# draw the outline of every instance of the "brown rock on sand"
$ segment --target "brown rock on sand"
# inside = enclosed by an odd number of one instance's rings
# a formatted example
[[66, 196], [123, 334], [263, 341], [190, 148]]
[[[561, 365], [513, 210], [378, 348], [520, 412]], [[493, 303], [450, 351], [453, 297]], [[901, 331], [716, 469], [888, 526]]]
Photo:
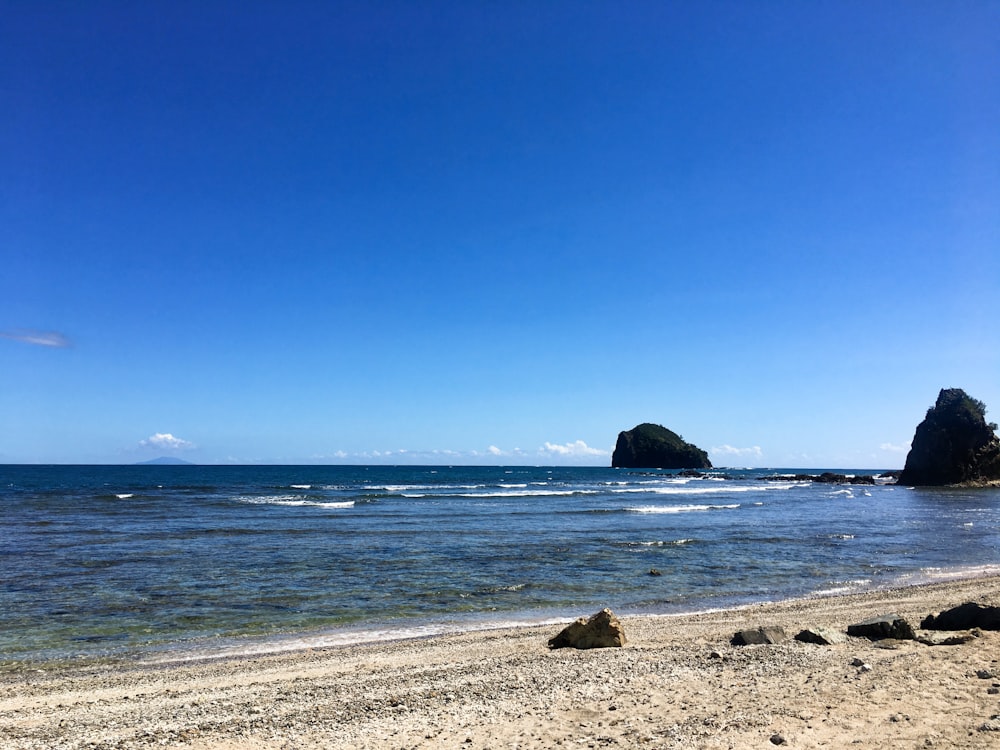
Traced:
[[559, 634], [548, 641], [549, 648], [554, 649], [569, 647], [580, 649], [619, 647], [625, 646], [626, 640], [625, 634], [620, 622], [610, 609], [605, 608], [588, 618], [580, 618], [562, 630]]

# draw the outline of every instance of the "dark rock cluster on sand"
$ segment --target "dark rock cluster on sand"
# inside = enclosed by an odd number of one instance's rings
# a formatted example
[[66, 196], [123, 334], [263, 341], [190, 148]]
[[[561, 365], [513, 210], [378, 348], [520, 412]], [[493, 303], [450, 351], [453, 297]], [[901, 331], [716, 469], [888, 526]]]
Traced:
[[[616, 615], [606, 607], [588, 618], [580, 617], [547, 642], [551, 649], [569, 647], [579, 649], [622, 647], [626, 642], [624, 630]], [[875, 641], [916, 640], [928, 645], [960, 645], [974, 638], [975, 634], [938, 640], [918, 636], [907, 620], [895, 613], [870, 618], [847, 627], [846, 635]], [[1000, 631], [1000, 607], [988, 606], [970, 602], [925, 618], [920, 625], [921, 629], [945, 631], [982, 630]], [[732, 646], [779, 644], [790, 640], [782, 626], [773, 625], [738, 630], [730, 640]], [[845, 642], [845, 634], [828, 628], [805, 628], [794, 637], [799, 642], [821, 645], [832, 645]]]
[[[911, 625], [901, 615], [889, 614], [875, 617], [850, 625], [846, 631], [847, 636], [865, 638], [873, 641], [916, 640], [927, 645], [960, 645], [975, 638], [975, 633], [965, 636], [959, 636], [936, 640], [928, 637], [918, 637]], [[920, 629], [946, 631], [983, 630], [1000, 631], [1000, 607], [986, 606], [975, 603], [966, 603], [961, 606], [946, 610], [937, 615], [930, 615], [921, 622]], [[771, 644], [777, 644], [788, 640], [784, 629], [778, 626], [766, 626], [737, 631], [731, 639], [731, 644], [737, 646]], [[832, 645], [845, 642], [843, 633], [825, 628], [805, 628], [794, 637], [797, 641], [820, 645]]]
[[662, 426], [644, 422], [631, 430], [621, 432], [618, 437], [616, 446], [612, 456], [612, 468], [641, 468], [686, 469], [713, 468], [706, 452], [694, 445], [683, 440], [681, 436]]
[[916, 636], [911, 625], [903, 617], [893, 614], [871, 618], [849, 626], [846, 633], [850, 636], [867, 638], [871, 640], [891, 639], [898, 640], [914, 640]]
[[898, 480], [900, 484], [923, 486], [988, 483], [1000, 480], [1000, 440], [995, 433], [996, 426], [985, 421], [985, 404], [970, 397], [962, 389], [942, 389], [934, 406], [929, 409], [924, 420], [918, 425], [903, 469]]
[[976, 603], [969, 602], [960, 606], [941, 612], [938, 616], [930, 615], [919, 624], [922, 629], [952, 631], [979, 628], [983, 630], [1000, 631], [1000, 607], [980, 605]]

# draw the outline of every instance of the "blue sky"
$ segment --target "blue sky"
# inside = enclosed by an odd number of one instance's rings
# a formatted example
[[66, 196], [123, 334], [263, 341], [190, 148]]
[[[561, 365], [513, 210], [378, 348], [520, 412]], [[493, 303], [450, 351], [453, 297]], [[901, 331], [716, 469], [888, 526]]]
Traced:
[[617, 433], [645, 420], [664, 424], [708, 451], [715, 465], [886, 468], [901, 467], [913, 430], [942, 387], [962, 387], [1000, 413], [1000, 4], [993, 2], [314, 2], [0, 2], [0, 462], [126, 463], [171, 454], [198, 462], [608, 464]]

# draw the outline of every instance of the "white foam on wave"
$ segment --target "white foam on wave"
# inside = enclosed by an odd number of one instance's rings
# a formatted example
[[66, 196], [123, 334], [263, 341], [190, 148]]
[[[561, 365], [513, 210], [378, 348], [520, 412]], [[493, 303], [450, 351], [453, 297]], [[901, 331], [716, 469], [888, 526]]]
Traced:
[[708, 487], [668, 486], [636, 486], [609, 490], [613, 494], [647, 494], [670, 495], [682, 495], [735, 494], [751, 492], [764, 492], [770, 490], [789, 490], [803, 485], [781, 483], [783, 484], [769, 484], [765, 486], [757, 485], [716, 485]]
[[695, 539], [691, 538], [682, 538], [677, 540], [667, 541], [662, 540], [658, 541], [652, 541], [629, 543], [629, 546], [642, 547], [656, 547], [679, 546], [690, 544], [695, 542]]
[[312, 485], [308, 484], [293, 484], [289, 486], [293, 489], [308, 490], [312, 488]]
[[390, 485], [386, 485], [371, 485], [364, 488], [367, 491], [382, 491], [392, 493], [399, 493], [411, 491], [424, 491], [435, 494], [447, 494], [453, 490], [469, 490], [486, 488], [486, 484], [451, 485], [406, 484]]
[[812, 596], [821, 597], [836, 596], [859, 592], [869, 588], [872, 582], [871, 579], [856, 579], [854, 580], [836, 582], [833, 586], [813, 592]]
[[1000, 565], [983, 565], [981, 566], [974, 566], [950, 568], [926, 567], [921, 569], [921, 576], [930, 581], [950, 581], [976, 578], [1000, 575]]
[[355, 500], [346, 501], [326, 502], [309, 499], [294, 495], [284, 495], [282, 496], [270, 496], [240, 497], [234, 498], [239, 502], [254, 505], [273, 505], [295, 507], [313, 507], [331, 509], [355, 507]]
[[645, 513], [671, 513], [700, 512], [716, 510], [729, 510], [741, 508], [741, 504], [729, 504], [725, 505], [691, 505], [669, 506], [639, 506], [627, 507], [623, 509], [628, 512]]
[[116, 499], [128, 499], [134, 497], [134, 493], [121, 493], [119, 494], [115, 494]]
[[531, 497], [566, 497], [582, 495], [590, 495], [601, 494], [595, 490], [527, 490], [525, 491], [505, 491], [470, 493], [452, 493], [440, 492], [418, 493], [402, 493], [403, 498], [447, 497], [477, 499]]

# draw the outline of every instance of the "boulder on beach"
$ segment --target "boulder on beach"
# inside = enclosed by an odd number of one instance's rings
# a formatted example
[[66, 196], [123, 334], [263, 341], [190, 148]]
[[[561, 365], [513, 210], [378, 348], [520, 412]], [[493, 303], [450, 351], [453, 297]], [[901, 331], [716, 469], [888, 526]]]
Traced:
[[762, 627], [742, 630], [736, 632], [731, 640], [731, 645], [738, 646], [753, 645], [774, 644], [781, 643], [787, 640], [787, 636], [783, 628], [779, 626], [766, 626]]
[[915, 640], [915, 634], [909, 623], [899, 615], [889, 614], [872, 618], [849, 626], [846, 633], [850, 636], [863, 637], [872, 640], [894, 639], [899, 640]]
[[976, 628], [983, 630], [1000, 631], [1000, 607], [983, 605], [971, 602], [967, 602], [959, 606], [943, 611], [938, 616], [930, 615], [920, 623], [921, 629], [950, 631], [969, 630]]
[[706, 452], [694, 445], [685, 441], [680, 435], [660, 425], [649, 423], [643, 423], [630, 430], [620, 432], [612, 458], [612, 468], [704, 469], [713, 467]]
[[998, 426], [985, 422], [986, 404], [969, 396], [961, 389], [942, 389], [934, 406], [929, 409], [924, 419], [917, 427], [903, 470], [897, 483], [916, 486], [934, 486], [954, 484], [976, 484], [1000, 481], [1000, 440], [995, 433]]
[[841, 632], [823, 627], [813, 627], [803, 629], [795, 636], [795, 640], [801, 642], [819, 645], [833, 645], [846, 642], [846, 637]]
[[549, 648], [554, 649], [568, 647], [580, 649], [615, 647], [621, 647], [625, 645], [626, 641], [624, 630], [618, 619], [610, 609], [605, 608], [588, 618], [581, 617], [566, 627], [557, 635], [548, 641]]

